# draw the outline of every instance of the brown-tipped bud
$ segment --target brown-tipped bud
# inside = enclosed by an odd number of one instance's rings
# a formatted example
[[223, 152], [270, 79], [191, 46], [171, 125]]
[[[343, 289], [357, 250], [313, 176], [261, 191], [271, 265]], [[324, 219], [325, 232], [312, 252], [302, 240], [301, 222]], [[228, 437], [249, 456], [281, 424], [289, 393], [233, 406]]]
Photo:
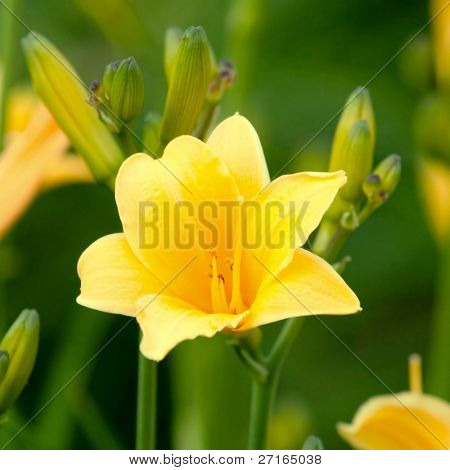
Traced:
[[374, 172], [367, 177], [363, 187], [365, 193], [370, 203], [374, 204], [376, 206], [383, 204], [393, 193], [398, 185], [401, 173], [401, 158], [397, 155], [393, 154], [384, 159], [375, 169]]

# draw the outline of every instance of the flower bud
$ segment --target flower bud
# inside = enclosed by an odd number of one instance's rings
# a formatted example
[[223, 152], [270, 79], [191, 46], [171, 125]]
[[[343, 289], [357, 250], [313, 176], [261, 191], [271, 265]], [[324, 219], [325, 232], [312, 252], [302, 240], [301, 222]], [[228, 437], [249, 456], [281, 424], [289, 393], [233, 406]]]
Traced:
[[302, 450], [324, 450], [324, 447], [322, 442], [320, 438], [316, 436], [312, 435], [305, 440], [305, 441], [303, 445]]
[[217, 71], [211, 82], [208, 87], [207, 93], [207, 97], [208, 101], [215, 104], [219, 102], [222, 98], [225, 91], [233, 85], [236, 77], [236, 72], [234, 64], [230, 61], [225, 59], [220, 62], [218, 66]]
[[125, 123], [132, 121], [140, 112], [143, 104], [144, 94], [144, 80], [142, 71], [133, 56], [111, 67], [106, 69], [103, 84], [103, 92], [108, 98], [109, 109], [112, 113], [114, 118]]
[[172, 67], [162, 124], [161, 135], [162, 144], [165, 144], [177, 136], [192, 133], [198, 118], [202, 105], [204, 101], [212, 70], [210, 47], [204, 30], [200, 27], [190, 27], [184, 32]]
[[170, 78], [173, 66], [177, 53], [179, 47], [182, 40], [183, 33], [182, 30], [176, 27], [171, 27], [166, 30], [165, 36], [164, 59], [164, 67], [166, 78], [170, 83]]
[[401, 158], [397, 155], [393, 154], [384, 159], [374, 170], [373, 174], [368, 175], [364, 184], [363, 189], [370, 203], [374, 204], [376, 206], [383, 204], [394, 192], [399, 182], [401, 171]]
[[347, 177], [347, 184], [343, 186], [339, 194], [343, 200], [356, 204], [358, 203], [363, 195], [362, 187], [364, 182], [372, 167], [373, 157], [373, 141], [368, 122], [364, 120], [357, 120], [354, 124], [349, 132], [342, 148], [341, 167], [346, 173]]
[[110, 96], [109, 92], [112, 87], [113, 79], [118, 69], [120, 64], [120, 60], [118, 60], [113, 62], [106, 65], [104, 71], [100, 85], [101, 87], [101, 94], [105, 100], [109, 100]]
[[0, 344], [0, 350], [7, 351], [9, 358], [9, 365], [7, 369], [6, 374], [0, 384], [0, 415], [4, 413], [16, 400], [22, 391], [28, 380], [34, 365], [37, 353], [39, 338], [39, 316], [35, 310], [24, 310], [7, 332]]
[[6, 374], [9, 366], [9, 355], [7, 351], [1, 350], [0, 351], [0, 386]]
[[344, 149], [349, 134], [355, 123], [360, 120], [366, 121], [369, 129], [372, 145], [374, 145], [375, 135], [375, 123], [372, 105], [369, 93], [365, 88], [358, 87], [349, 97], [339, 120], [334, 136], [330, 162], [330, 171], [336, 171], [344, 169], [343, 156]]
[[31, 32], [22, 41], [24, 51], [35, 89], [62, 129], [66, 134], [77, 151], [86, 161], [97, 180], [113, 184], [117, 172], [124, 158], [120, 147], [112, 135], [105, 126], [98, 118], [96, 111], [88, 104], [89, 98], [88, 92], [70, 63], [66, 59], [49, 41], [35, 33]]

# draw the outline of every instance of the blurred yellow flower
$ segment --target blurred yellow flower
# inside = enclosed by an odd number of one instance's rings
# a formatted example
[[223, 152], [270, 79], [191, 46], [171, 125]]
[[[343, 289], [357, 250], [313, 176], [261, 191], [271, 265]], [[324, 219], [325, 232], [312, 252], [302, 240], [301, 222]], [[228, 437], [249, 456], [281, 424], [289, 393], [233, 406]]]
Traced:
[[448, 8], [448, 0], [431, 0], [430, 4], [431, 8], [431, 15], [433, 19], [432, 23], [433, 31], [434, 47], [436, 74], [437, 81], [440, 86], [444, 88], [450, 88], [450, 8]]
[[359, 408], [351, 424], [338, 423], [337, 427], [339, 434], [353, 447], [357, 449], [376, 450], [425, 450], [432, 449], [439, 450], [450, 449], [450, 404], [440, 398], [422, 393], [422, 386], [420, 356], [412, 355], [410, 359], [410, 391], [399, 393], [395, 395], [383, 395], [371, 398]]
[[[300, 173], [279, 177], [271, 183], [259, 137], [254, 128], [243, 116], [235, 115], [222, 122], [212, 133], [206, 144], [191, 136], [177, 137], [168, 144], [161, 159], [155, 160], [145, 154], [133, 155], [123, 163], [116, 180], [116, 200], [124, 232], [100, 238], [84, 252], [79, 261], [78, 272], [81, 279], [81, 293], [77, 300], [81, 305], [108, 312], [136, 316], [143, 333], [141, 351], [148, 359], [161, 360], [179, 342], [199, 336], [210, 337], [223, 330], [244, 330], [291, 317], [315, 314], [349, 314], [360, 310], [359, 300], [332, 267], [316, 255], [299, 248], [318, 225], [339, 189], [346, 181], [345, 173]], [[186, 209], [180, 213], [181, 222], [197, 235], [193, 245], [184, 248], [172, 240], [181, 235], [177, 225], [171, 231], [167, 222], [177, 214], [163, 214], [150, 226], [141, 220], [143, 208], [148, 203], [155, 209], [166, 204], [172, 211], [184, 205]], [[198, 215], [206, 203], [216, 215], [208, 223], [210, 230], [219, 233], [215, 249], [207, 249], [200, 241], [204, 227]], [[241, 207], [248, 200], [262, 218], [227, 217], [227, 202]], [[170, 238], [170, 243], [148, 246], [145, 241], [155, 229], [160, 239]], [[281, 241], [277, 246], [271, 246], [269, 239], [273, 232], [277, 232]], [[302, 225], [293, 238], [289, 236], [293, 221]], [[255, 246], [241, 242], [243, 234], [251, 240], [260, 238]], [[234, 240], [231, 247], [225, 242], [230, 231]], [[276, 204], [284, 213], [266, 210]]]
[[88, 168], [80, 158], [68, 154], [69, 141], [46, 109], [29, 90], [16, 90], [10, 96], [7, 109], [6, 120], [6, 145], [0, 156], [0, 240], [25, 211], [36, 195], [42, 190], [56, 185], [78, 181], [88, 181], [92, 179]]
[[443, 243], [450, 234], [450, 166], [434, 159], [424, 159], [421, 165], [421, 170], [419, 174], [430, 223], [437, 241]]

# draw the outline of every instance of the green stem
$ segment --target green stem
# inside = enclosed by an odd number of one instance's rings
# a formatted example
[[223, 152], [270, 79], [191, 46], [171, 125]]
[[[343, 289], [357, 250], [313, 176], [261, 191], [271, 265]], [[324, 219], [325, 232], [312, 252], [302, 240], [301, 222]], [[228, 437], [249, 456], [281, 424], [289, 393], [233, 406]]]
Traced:
[[157, 409], [156, 405], [157, 395], [157, 362], [148, 360], [139, 352], [138, 388], [137, 409], [136, 450], [156, 450], [156, 419]]
[[[7, 104], [9, 92], [12, 82], [12, 68], [14, 64], [15, 53], [19, 45], [14, 43], [17, 36], [17, 29], [18, 23], [13, 14], [9, 12], [7, 8], [3, 4], [0, 28], [0, 44], [2, 48], [0, 61], [3, 71], [3, 77], [0, 77], [0, 152], [4, 146], [4, 140]], [[17, 14], [20, 3], [20, 0], [11, 0], [6, 3], [8, 8]]]
[[450, 376], [449, 372], [450, 356], [450, 342], [448, 339], [450, 328], [450, 237], [448, 237], [445, 245], [443, 246], [437, 295], [436, 305], [433, 318], [431, 349], [429, 373], [429, 384], [428, 389], [430, 393], [437, 395], [447, 400], [450, 400]]
[[331, 262], [335, 260], [338, 253], [346, 241], [351, 232], [345, 229], [339, 224], [329, 220], [324, 219], [319, 229], [319, 231], [314, 241], [312, 251], [323, 258]]
[[262, 361], [265, 366], [266, 376], [253, 375], [250, 416], [250, 423], [248, 448], [255, 450], [262, 450], [266, 448], [269, 423], [280, 374], [283, 363], [303, 323], [304, 318], [296, 318], [285, 321], [281, 331], [276, 340], [268, 357]]
[[271, 412], [278, 383], [280, 367], [278, 368], [266, 377], [268, 378], [263, 382], [254, 377], [252, 384], [251, 399], [249, 436], [248, 449], [253, 450], [265, 450], [268, 436], [268, 430]]

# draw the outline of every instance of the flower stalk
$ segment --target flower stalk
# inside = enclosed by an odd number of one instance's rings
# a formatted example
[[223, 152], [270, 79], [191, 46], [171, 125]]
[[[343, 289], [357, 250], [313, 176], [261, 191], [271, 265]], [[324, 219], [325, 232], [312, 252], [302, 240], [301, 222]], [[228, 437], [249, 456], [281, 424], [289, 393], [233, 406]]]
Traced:
[[156, 435], [157, 395], [157, 362], [146, 359], [139, 351], [138, 368], [138, 387], [136, 427], [136, 450], [156, 450]]
[[[348, 177], [348, 183], [341, 189], [323, 220], [313, 244], [312, 252], [333, 263], [350, 234], [378, 208], [386, 202], [395, 190], [399, 181], [401, 168], [400, 159], [397, 155], [392, 155], [383, 160], [371, 173], [375, 130], [374, 118], [369, 93], [363, 89], [357, 89], [350, 97], [340, 119], [335, 135], [330, 163], [330, 171], [345, 170]], [[288, 319], [283, 326], [271, 350], [266, 357], [261, 354], [260, 365], [268, 371], [263, 378], [253, 373], [249, 436], [249, 449], [265, 449], [271, 411], [282, 365], [302, 326], [304, 317]], [[253, 371], [255, 366], [244, 360], [245, 364]]]

